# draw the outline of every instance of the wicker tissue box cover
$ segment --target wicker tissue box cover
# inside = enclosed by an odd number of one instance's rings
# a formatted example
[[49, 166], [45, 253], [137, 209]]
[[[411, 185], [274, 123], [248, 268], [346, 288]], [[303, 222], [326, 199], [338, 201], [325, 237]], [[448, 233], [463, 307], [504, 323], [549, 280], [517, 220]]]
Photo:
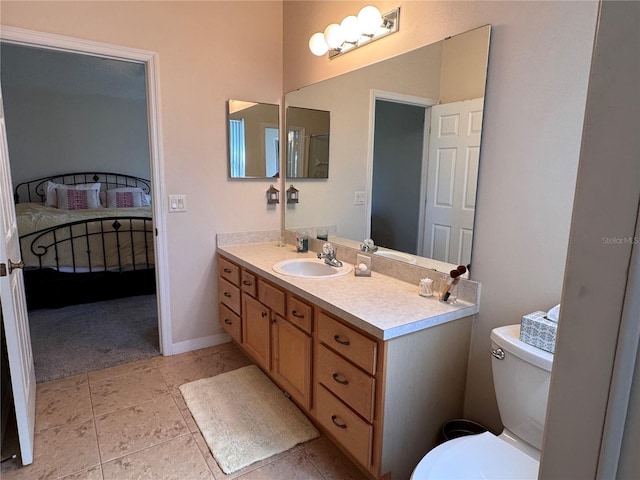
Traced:
[[557, 327], [557, 323], [546, 319], [546, 312], [541, 311], [537, 311], [521, 317], [520, 340], [525, 343], [549, 352], [554, 354]]

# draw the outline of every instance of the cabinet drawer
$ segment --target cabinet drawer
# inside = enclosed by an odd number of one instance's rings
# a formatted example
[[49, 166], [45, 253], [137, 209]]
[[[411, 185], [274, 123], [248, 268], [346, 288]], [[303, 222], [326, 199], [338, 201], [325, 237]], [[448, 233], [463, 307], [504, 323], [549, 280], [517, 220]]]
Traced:
[[312, 307], [308, 304], [295, 296], [289, 295], [287, 298], [287, 319], [292, 323], [310, 334], [311, 333], [311, 329]]
[[240, 314], [241, 312], [240, 304], [241, 306], [240, 292], [239, 288], [223, 278], [220, 278], [218, 286], [219, 294], [219, 299], [221, 303], [223, 303], [236, 313]]
[[242, 339], [241, 334], [241, 321], [240, 317], [236, 314], [224, 304], [220, 303], [219, 306], [219, 315], [220, 323], [223, 328], [233, 339], [236, 343], [241, 343]]
[[257, 281], [256, 276], [245, 270], [241, 270], [241, 291], [245, 292], [255, 298], [257, 297]]
[[285, 292], [261, 279], [258, 279], [258, 298], [260, 302], [268, 307], [281, 316], [286, 317], [285, 302]]
[[362, 465], [368, 468], [370, 464], [373, 430], [372, 426], [361, 419], [339, 400], [320, 385], [317, 389], [316, 416], [318, 422]]
[[318, 316], [318, 324], [317, 328], [319, 340], [323, 343], [342, 355], [369, 373], [374, 375], [376, 371], [376, 363], [377, 343], [348, 326], [333, 319], [323, 312], [320, 312]]
[[375, 379], [354, 366], [321, 344], [318, 349], [316, 366], [317, 382], [322, 384], [368, 421], [373, 423], [374, 407]]
[[240, 267], [222, 257], [218, 257], [218, 262], [219, 276], [229, 281], [234, 285], [239, 286], [240, 284]]

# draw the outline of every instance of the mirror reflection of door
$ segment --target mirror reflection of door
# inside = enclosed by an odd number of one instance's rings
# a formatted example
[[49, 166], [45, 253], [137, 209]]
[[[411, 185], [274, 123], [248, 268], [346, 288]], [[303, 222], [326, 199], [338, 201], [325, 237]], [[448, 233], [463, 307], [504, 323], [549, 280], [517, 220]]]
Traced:
[[377, 99], [375, 105], [375, 121], [371, 205], [371, 237], [377, 245], [413, 254], [418, 254], [420, 226], [420, 202], [422, 183], [422, 171], [425, 122], [425, 107]]
[[329, 162], [330, 118], [330, 111], [294, 107], [287, 107], [287, 133], [286, 178], [313, 178], [324, 179], [328, 178]]

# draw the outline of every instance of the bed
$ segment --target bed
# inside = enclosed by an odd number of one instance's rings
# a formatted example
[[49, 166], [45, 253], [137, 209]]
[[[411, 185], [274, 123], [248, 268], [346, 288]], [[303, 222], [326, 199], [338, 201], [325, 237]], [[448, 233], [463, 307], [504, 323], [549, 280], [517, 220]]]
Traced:
[[14, 191], [19, 236], [24, 272], [27, 305], [29, 309], [50, 308], [151, 293], [155, 293], [154, 233], [150, 197], [150, 180], [124, 174], [101, 172], [80, 172], [39, 178], [18, 184]]

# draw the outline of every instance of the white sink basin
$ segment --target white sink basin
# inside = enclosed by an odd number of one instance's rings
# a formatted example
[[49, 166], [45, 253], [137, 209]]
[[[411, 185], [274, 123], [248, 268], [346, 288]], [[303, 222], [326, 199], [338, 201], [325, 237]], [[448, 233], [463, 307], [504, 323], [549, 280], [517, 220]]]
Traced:
[[324, 279], [337, 277], [345, 275], [352, 271], [352, 267], [346, 263], [341, 267], [335, 267], [325, 264], [323, 259], [304, 258], [302, 259], [295, 259], [282, 261], [273, 265], [272, 267], [274, 271], [283, 275], [312, 279]]
[[386, 251], [378, 250], [373, 254], [380, 256], [391, 259], [411, 264], [416, 264], [416, 259], [410, 255], [398, 252], [390, 251]]

